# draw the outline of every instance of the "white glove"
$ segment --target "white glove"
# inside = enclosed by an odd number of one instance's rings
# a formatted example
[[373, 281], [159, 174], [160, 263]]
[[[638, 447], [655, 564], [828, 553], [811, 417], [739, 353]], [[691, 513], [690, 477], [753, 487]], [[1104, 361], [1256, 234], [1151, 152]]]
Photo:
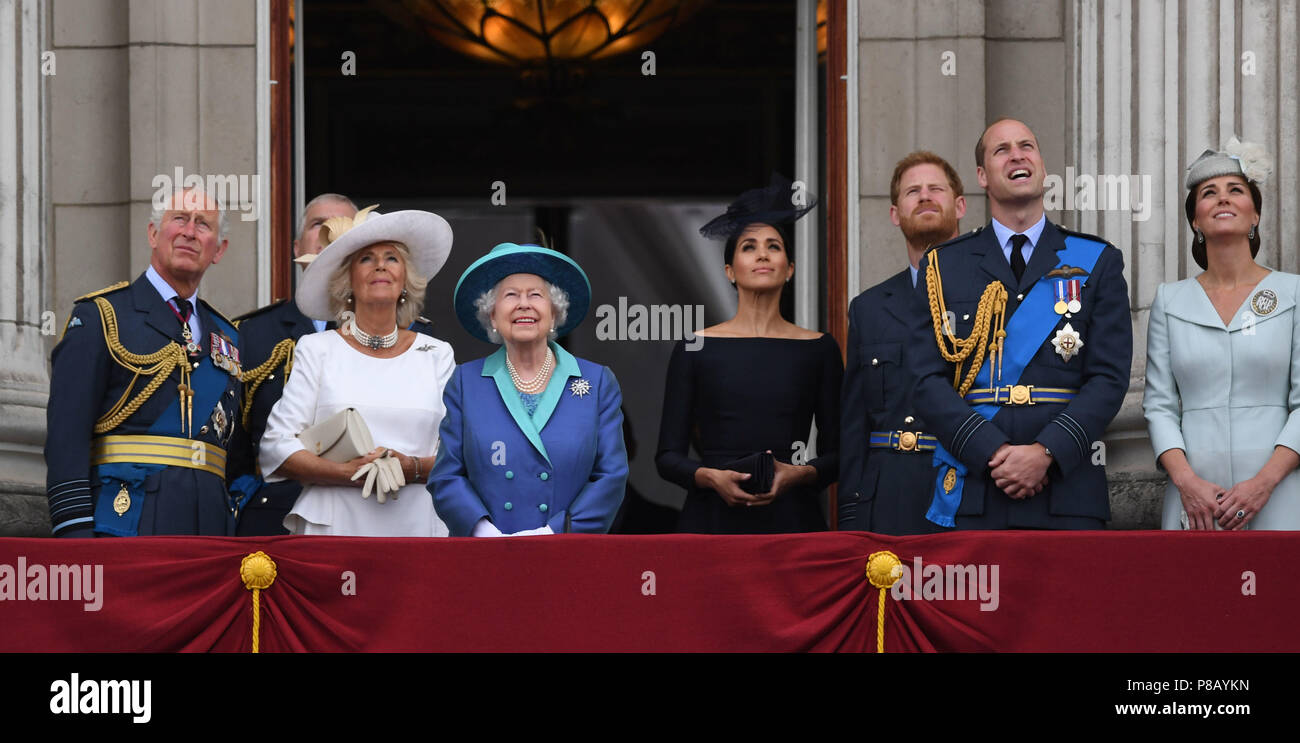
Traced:
[[487, 518], [483, 516], [476, 524], [471, 534], [474, 537], [499, 537], [506, 536]]
[[[351, 478], [354, 482], [364, 476], [365, 480], [362, 486], [362, 498], [367, 500], [375, 483], [377, 469], [373, 460], [361, 466]], [[383, 502], [381, 495], [380, 502]]]
[[390, 454], [372, 461], [364, 465], [350, 478], [355, 481], [364, 475], [366, 479], [361, 491], [363, 499], [368, 498], [372, 489], [375, 489], [377, 502], [381, 504], [386, 503], [388, 494], [393, 494], [396, 501], [398, 491], [406, 484], [399, 460]]
[[520, 531], [505, 536], [521, 536], [544, 535], [553, 535], [554, 533], [549, 525], [544, 526], [539, 528]]

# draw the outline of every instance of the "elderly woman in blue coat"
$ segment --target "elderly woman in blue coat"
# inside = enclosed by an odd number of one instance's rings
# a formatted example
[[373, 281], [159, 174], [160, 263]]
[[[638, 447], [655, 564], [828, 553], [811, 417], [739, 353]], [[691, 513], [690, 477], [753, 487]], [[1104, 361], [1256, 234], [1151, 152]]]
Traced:
[[622, 435], [621, 392], [609, 368], [572, 356], [554, 341], [580, 325], [590, 304], [590, 283], [578, 264], [561, 253], [539, 246], [504, 243], [473, 263], [460, 278], [453, 297], [458, 318], [471, 335], [503, 346], [490, 356], [457, 366], [444, 392], [447, 411], [440, 428], [441, 447], [428, 482], [436, 510], [454, 536], [504, 536], [538, 534], [607, 532], [621, 503], [629, 470]]

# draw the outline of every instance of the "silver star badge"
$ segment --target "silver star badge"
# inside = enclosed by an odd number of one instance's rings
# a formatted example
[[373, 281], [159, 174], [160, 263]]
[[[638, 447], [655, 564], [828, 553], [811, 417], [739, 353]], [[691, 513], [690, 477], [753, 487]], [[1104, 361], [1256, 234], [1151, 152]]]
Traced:
[[569, 387], [571, 394], [578, 397], [582, 397], [590, 393], [591, 389], [591, 384], [586, 380], [582, 378], [578, 378], [573, 381]]
[[1079, 350], [1084, 344], [1079, 333], [1072, 328], [1071, 324], [1067, 323], [1064, 327], [1058, 330], [1052, 340], [1056, 353], [1068, 362]]

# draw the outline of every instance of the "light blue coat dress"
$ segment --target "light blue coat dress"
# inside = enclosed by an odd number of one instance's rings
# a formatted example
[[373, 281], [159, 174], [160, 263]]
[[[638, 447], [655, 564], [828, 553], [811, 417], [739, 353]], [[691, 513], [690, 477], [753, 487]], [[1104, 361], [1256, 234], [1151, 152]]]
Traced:
[[446, 413], [440, 428], [440, 448], [427, 485], [439, 516], [447, 524], [451, 536], [468, 536], [481, 518], [486, 517], [505, 534], [550, 526], [553, 532], [604, 533], [610, 528], [624, 496], [629, 467], [622, 432], [621, 392], [610, 369], [575, 357], [552, 342], [557, 365], [531, 417], [524, 406], [506, 368], [504, 347], [490, 356], [458, 366], [444, 390]]
[[[1226, 328], [1202, 286], [1193, 278], [1159, 286], [1150, 313], [1144, 409], [1155, 457], [1173, 448], [1183, 449], [1195, 474], [1226, 489], [1256, 475], [1280, 444], [1300, 453], [1300, 308], [1296, 308], [1300, 287], [1300, 276], [1276, 271], [1263, 278]], [[1280, 530], [1300, 530], [1300, 476], [1293, 470], [1275, 489], [1267, 503], [1246, 528]], [[1184, 515], [1179, 491], [1171, 482], [1166, 489], [1162, 517], [1162, 529], [1181, 529]], [[1275, 307], [1268, 301], [1269, 291], [1276, 300]]]

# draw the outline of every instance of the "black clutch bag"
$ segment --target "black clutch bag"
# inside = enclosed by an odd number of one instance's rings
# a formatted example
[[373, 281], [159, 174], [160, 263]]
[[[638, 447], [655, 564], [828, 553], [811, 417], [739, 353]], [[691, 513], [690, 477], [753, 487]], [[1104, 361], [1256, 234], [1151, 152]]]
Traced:
[[749, 479], [738, 483], [741, 490], [747, 493], [756, 494], [769, 492], [772, 487], [774, 475], [774, 456], [767, 452], [759, 452], [722, 465], [718, 469], [729, 470], [752, 475]]

